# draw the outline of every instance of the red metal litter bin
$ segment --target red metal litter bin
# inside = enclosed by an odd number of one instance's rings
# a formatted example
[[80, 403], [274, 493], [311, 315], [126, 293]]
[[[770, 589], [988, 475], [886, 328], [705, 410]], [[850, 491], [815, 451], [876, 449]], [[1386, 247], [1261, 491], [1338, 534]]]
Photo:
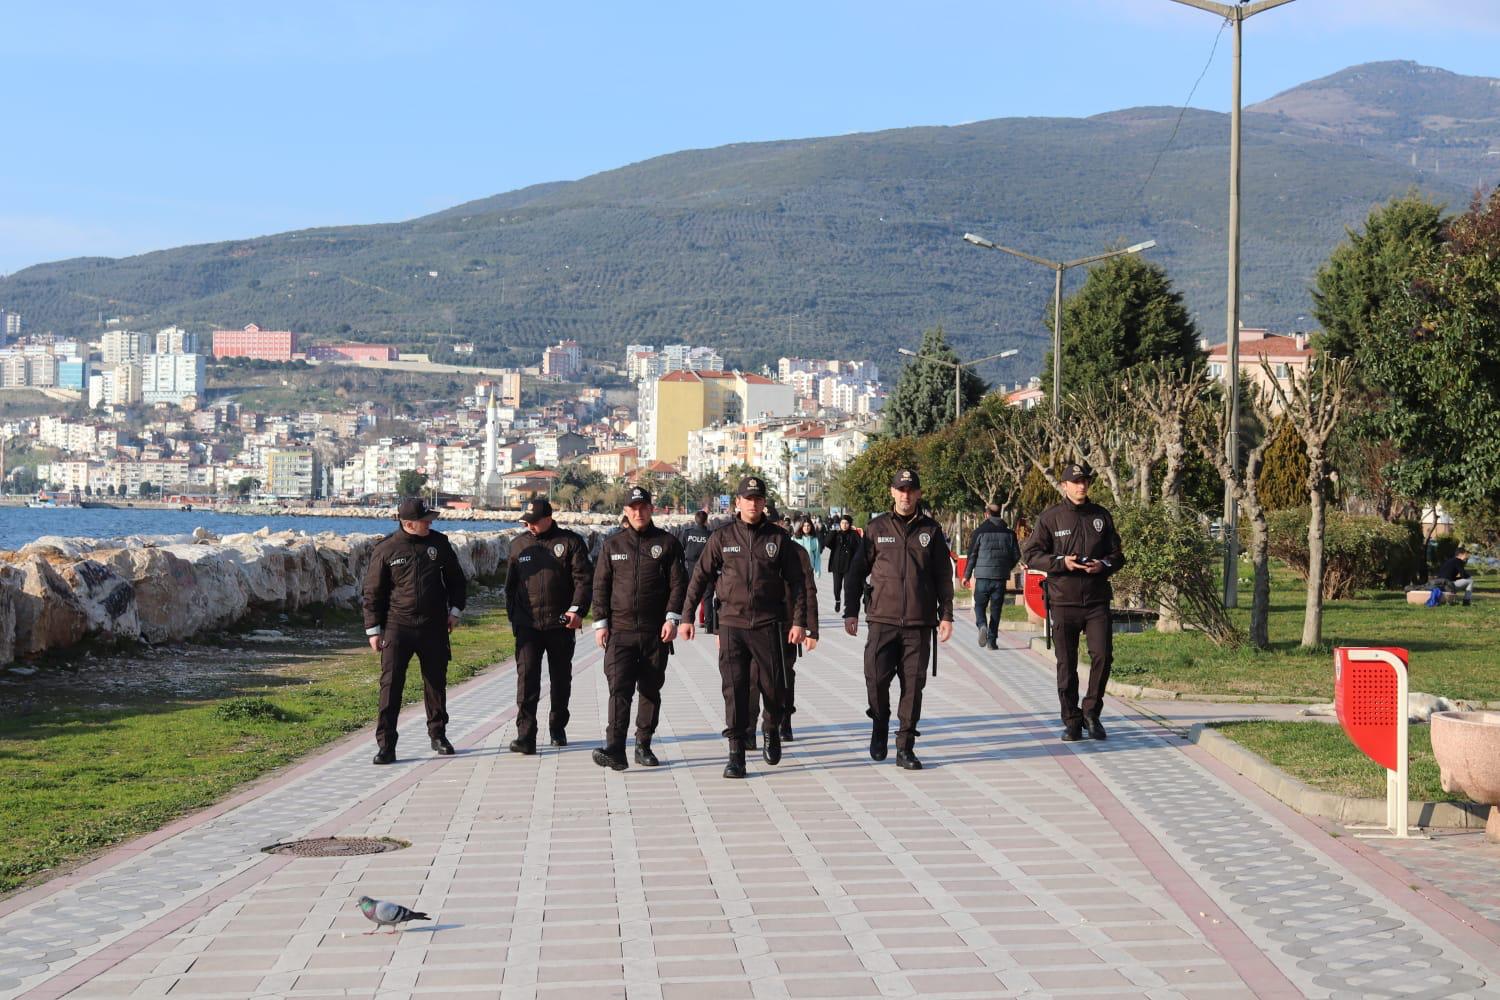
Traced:
[[1346, 735], [1369, 758], [1387, 770], [1387, 815], [1389, 831], [1384, 836], [1410, 838], [1408, 820], [1409, 783], [1408, 778], [1408, 650], [1396, 647], [1335, 647], [1335, 713]]

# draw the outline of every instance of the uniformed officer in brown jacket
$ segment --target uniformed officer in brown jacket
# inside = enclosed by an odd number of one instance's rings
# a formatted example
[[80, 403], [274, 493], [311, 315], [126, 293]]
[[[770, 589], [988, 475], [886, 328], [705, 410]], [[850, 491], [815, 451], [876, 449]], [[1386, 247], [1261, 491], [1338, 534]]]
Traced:
[[505, 584], [506, 608], [516, 640], [518, 735], [508, 748], [514, 753], [535, 754], [542, 659], [547, 659], [551, 687], [549, 727], [552, 746], [567, 746], [566, 732], [576, 631], [582, 627], [582, 616], [589, 605], [592, 571], [586, 544], [580, 536], [555, 524], [551, 503], [543, 497], [530, 500], [521, 518], [527, 529], [511, 541]]
[[381, 656], [381, 674], [376, 736], [378, 752], [372, 763], [379, 765], [394, 763], [398, 720], [407, 670], [413, 654], [418, 658], [423, 680], [423, 691], [431, 748], [441, 755], [452, 755], [455, 750], [446, 737], [446, 670], [450, 657], [449, 634], [457, 624], [466, 602], [466, 580], [451, 545], [443, 534], [431, 530], [431, 520], [439, 515], [419, 498], [404, 498], [398, 508], [399, 529], [382, 539], [372, 550], [363, 585], [363, 618], [369, 643]]
[[606, 651], [604, 668], [609, 690], [609, 716], [603, 748], [593, 752], [594, 763], [617, 770], [628, 769], [624, 746], [632, 700], [638, 688], [641, 697], [636, 719], [635, 762], [653, 768], [660, 763], [649, 745], [659, 720], [660, 695], [671, 645], [676, 636], [686, 584], [681, 544], [676, 536], [653, 524], [654, 508], [650, 491], [639, 485], [632, 488], [625, 507], [626, 526], [603, 543], [595, 568], [593, 586], [595, 642]]
[[[1030, 569], [1047, 572], [1046, 598], [1053, 634], [1061, 718], [1064, 725], [1063, 741], [1081, 740], [1085, 726], [1093, 740], [1108, 738], [1100, 718], [1106, 686], [1112, 667], [1111, 575], [1125, 564], [1121, 541], [1108, 510], [1088, 499], [1087, 493], [1094, 474], [1086, 463], [1065, 466], [1061, 486], [1065, 499], [1044, 511], [1023, 547], [1023, 556]], [[1086, 636], [1091, 665], [1087, 693], [1079, 706], [1078, 649], [1080, 633]]]
[[893, 510], [874, 518], [867, 526], [845, 579], [843, 600], [846, 633], [857, 635], [859, 598], [869, 577], [873, 590], [866, 613], [869, 630], [864, 659], [869, 709], [867, 713], [873, 721], [869, 755], [878, 761], [886, 758], [890, 713], [889, 689], [892, 678], [900, 680], [899, 726], [896, 737], [898, 766], [914, 771], [922, 767], [914, 748], [934, 630], [942, 643], [950, 639], [953, 626], [953, 569], [946, 540], [938, 524], [920, 508], [921, 493], [919, 476], [915, 469], [902, 469], [890, 481]]
[[713, 532], [692, 574], [682, 612], [681, 637], [691, 641], [695, 629], [690, 616], [711, 582], [719, 599], [719, 662], [726, 717], [725, 737], [730, 748], [724, 777], [745, 778], [745, 730], [754, 724], [750, 701], [751, 684], [759, 690], [766, 722], [763, 756], [773, 766], [781, 760], [781, 723], [784, 711], [784, 644], [805, 644], [807, 620], [786, 621], [790, 602], [794, 619], [807, 608], [801, 592], [812, 583], [804, 574], [795, 543], [784, 529], [765, 520], [766, 490], [763, 478], [747, 475], [737, 485], [736, 520]]

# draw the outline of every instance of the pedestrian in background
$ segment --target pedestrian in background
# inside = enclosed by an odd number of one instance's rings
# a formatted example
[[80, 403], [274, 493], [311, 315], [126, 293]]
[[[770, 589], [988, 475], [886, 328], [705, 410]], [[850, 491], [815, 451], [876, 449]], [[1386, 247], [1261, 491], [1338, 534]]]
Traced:
[[549, 730], [552, 746], [566, 746], [575, 637], [590, 599], [592, 568], [586, 544], [579, 535], [556, 524], [550, 502], [544, 498], [531, 499], [521, 517], [526, 529], [511, 541], [505, 582], [506, 610], [516, 639], [517, 697], [517, 738], [508, 746], [512, 752], [528, 755], [535, 754], [542, 659], [546, 657], [550, 681]]
[[846, 514], [840, 517], [835, 529], [831, 531], [827, 547], [828, 553], [828, 564], [832, 577], [836, 613], [841, 610], [844, 578], [852, 561], [854, 553], [860, 542], [860, 536], [854, 529], [852, 517]]
[[972, 587], [979, 646], [997, 649], [996, 635], [999, 631], [1008, 580], [1020, 558], [1020, 549], [1015, 535], [1001, 517], [1001, 507], [991, 502], [986, 509], [986, 517], [972, 535], [968, 549], [964, 579], [964, 586]]
[[446, 736], [446, 673], [451, 654], [449, 638], [466, 604], [466, 578], [446, 535], [431, 529], [431, 521], [439, 515], [419, 498], [404, 498], [398, 508], [399, 528], [374, 545], [363, 582], [363, 620], [370, 647], [380, 654], [381, 670], [376, 736], [378, 751], [372, 762], [380, 766], [394, 762], [398, 736], [397, 725], [408, 666], [413, 655], [417, 656], [423, 680], [423, 696], [431, 747], [441, 756], [456, 752]]
[[811, 565], [812, 573], [815, 579], [821, 576], [821, 553], [823, 547], [811, 520], [804, 519], [799, 526], [794, 540], [802, 547], [807, 554]]

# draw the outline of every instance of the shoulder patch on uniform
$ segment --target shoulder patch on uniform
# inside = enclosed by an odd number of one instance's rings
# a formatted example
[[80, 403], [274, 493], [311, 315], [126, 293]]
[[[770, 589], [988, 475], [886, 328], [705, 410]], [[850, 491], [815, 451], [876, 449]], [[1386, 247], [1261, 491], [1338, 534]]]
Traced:
[[436, 561], [438, 557], [437, 548], [429, 546], [426, 550], [426, 553], [430, 561]]
[[554, 556], [561, 558], [564, 554], [566, 550], [566, 546], [563, 542], [558, 542], [553, 545], [552, 550]]
[[1104, 527], [1104, 522], [1102, 518], [1093, 518], [1093, 526], [1096, 531], [1102, 531]]
[[924, 548], [928, 546], [932, 538], [931, 532], [921, 532], [918, 537], [918, 541]]
[[765, 543], [765, 550], [768, 556], [774, 558], [778, 551], [778, 544], [772, 540]]
[[661, 556], [664, 550], [664, 546], [660, 544], [653, 544], [650, 550], [650, 554], [653, 559], [658, 558]]

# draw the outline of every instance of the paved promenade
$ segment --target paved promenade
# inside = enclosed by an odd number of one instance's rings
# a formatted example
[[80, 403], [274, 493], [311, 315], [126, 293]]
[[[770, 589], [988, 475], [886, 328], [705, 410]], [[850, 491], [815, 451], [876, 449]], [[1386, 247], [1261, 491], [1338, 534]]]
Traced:
[[[0, 906], [0, 997], [279, 997], [692, 998], [1138, 996], [1154, 998], [1323, 997], [1500, 997], [1500, 917], [1481, 888], [1500, 870], [1500, 852], [1475, 840], [1376, 849], [1294, 815], [1216, 762], [1118, 702], [1106, 715], [1108, 742], [1061, 745], [1049, 668], [1030, 651], [981, 651], [963, 622], [929, 683], [918, 751], [928, 768], [914, 774], [868, 760], [860, 649], [826, 614], [823, 645], [799, 669], [796, 739], [774, 769], [752, 754], [749, 781], [723, 780], [722, 708], [712, 637], [677, 644], [655, 747], [665, 767], [605, 773], [589, 760], [602, 728], [606, 694], [597, 650], [580, 644], [569, 748], [522, 759], [503, 750], [513, 735], [513, 671], [495, 670], [450, 697], [455, 758], [430, 757], [419, 713], [404, 716], [401, 763], [376, 769], [368, 733], [231, 801]], [[280, 840], [336, 834], [402, 837], [411, 848], [375, 857], [299, 859], [260, 853]], [[372, 937], [353, 903], [363, 893], [408, 904], [436, 919]]]

